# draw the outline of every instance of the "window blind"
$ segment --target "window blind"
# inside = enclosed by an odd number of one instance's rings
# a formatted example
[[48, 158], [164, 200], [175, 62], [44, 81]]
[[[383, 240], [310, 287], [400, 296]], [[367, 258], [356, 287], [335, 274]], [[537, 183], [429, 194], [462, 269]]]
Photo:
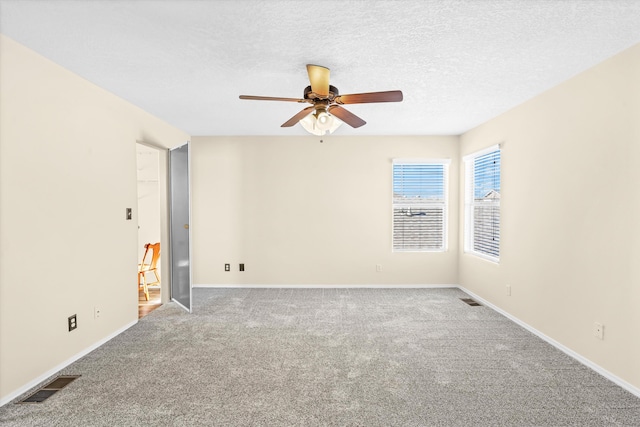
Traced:
[[465, 157], [465, 183], [466, 187], [465, 196], [465, 250], [488, 258], [497, 261], [500, 255], [500, 219], [501, 177], [500, 173], [501, 159], [501, 152], [499, 146]]
[[408, 161], [394, 161], [393, 170], [393, 251], [445, 251], [446, 213], [446, 184], [448, 165], [448, 161], [444, 160], [424, 162]]

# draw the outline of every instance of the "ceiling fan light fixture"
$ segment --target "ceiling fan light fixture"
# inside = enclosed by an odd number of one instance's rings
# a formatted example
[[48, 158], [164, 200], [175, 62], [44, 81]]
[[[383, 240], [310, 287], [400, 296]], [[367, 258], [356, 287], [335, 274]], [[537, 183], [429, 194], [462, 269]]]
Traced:
[[322, 130], [326, 131], [330, 129], [332, 124], [333, 124], [333, 116], [324, 110], [320, 111], [316, 111], [316, 124], [319, 129]]
[[333, 133], [343, 122], [332, 115], [322, 108], [318, 108], [315, 112], [306, 116], [299, 122], [305, 130], [312, 134], [320, 136]]

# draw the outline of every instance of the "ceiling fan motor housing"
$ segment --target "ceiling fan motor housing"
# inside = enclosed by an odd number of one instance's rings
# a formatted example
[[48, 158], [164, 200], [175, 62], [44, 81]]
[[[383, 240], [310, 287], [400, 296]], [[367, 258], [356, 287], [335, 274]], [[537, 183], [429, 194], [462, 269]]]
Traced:
[[304, 99], [309, 99], [313, 100], [320, 99], [326, 99], [332, 101], [335, 97], [339, 96], [339, 92], [337, 88], [335, 86], [329, 85], [329, 95], [325, 97], [321, 97], [316, 94], [312, 91], [311, 86], [307, 86], [304, 91]]

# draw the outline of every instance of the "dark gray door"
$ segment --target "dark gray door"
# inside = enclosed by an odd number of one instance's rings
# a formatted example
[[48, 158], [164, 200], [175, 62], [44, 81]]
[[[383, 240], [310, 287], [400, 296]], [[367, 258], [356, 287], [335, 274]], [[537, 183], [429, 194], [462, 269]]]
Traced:
[[171, 268], [171, 299], [191, 312], [191, 289], [190, 238], [190, 199], [189, 176], [189, 142], [180, 147], [170, 150], [169, 160], [170, 166], [170, 246]]

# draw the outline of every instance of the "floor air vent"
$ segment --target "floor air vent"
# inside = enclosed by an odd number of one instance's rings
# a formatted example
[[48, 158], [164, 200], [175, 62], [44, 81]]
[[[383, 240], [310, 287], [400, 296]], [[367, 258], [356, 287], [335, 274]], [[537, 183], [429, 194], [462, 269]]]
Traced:
[[481, 306], [481, 304], [470, 298], [460, 298], [461, 300], [471, 306]]
[[49, 383], [39, 389], [24, 399], [16, 403], [41, 403], [54, 394], [62, 389], [76, 379], [80, 377], [80, 375], [63, 375], [58, 377]]

